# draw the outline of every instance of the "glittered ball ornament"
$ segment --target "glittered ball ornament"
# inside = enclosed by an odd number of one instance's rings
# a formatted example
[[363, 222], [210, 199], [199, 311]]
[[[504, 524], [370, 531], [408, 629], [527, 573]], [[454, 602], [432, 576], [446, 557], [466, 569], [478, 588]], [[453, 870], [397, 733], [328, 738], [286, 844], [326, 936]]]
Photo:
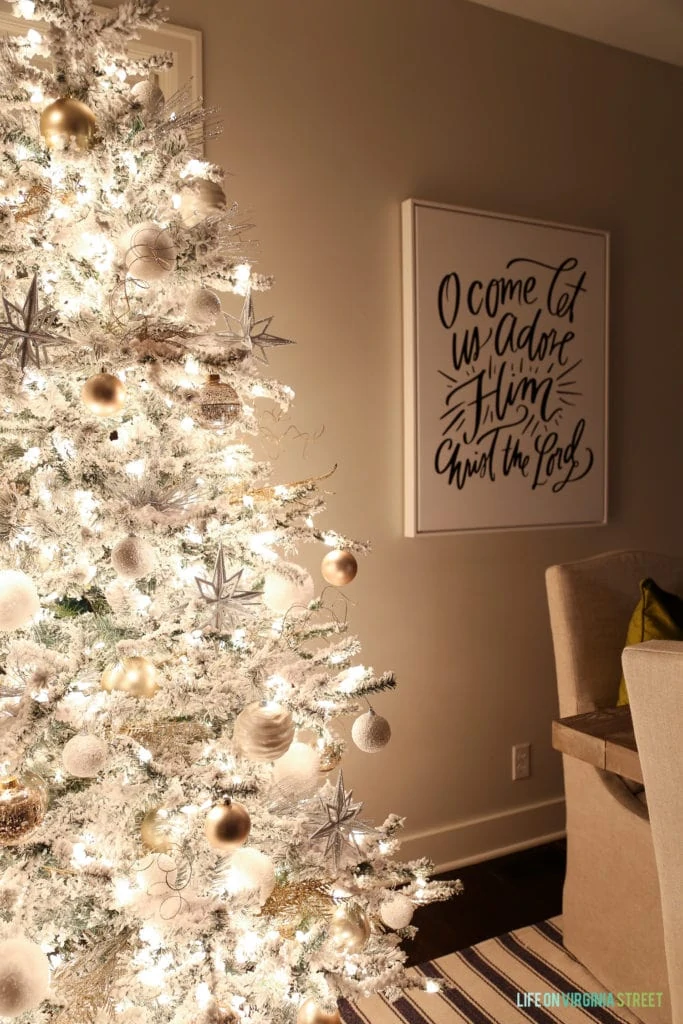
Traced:
[[220, 185], [208, 179], [202, 178], [196, 178], [184, 185], [180, 192], [179, 214], [186, 227], [193, 227], [210, 217], [220, 215], [225, 209], [227, 201], [225, 193]]
[[359, 952], [365, 945], [370, 937], [371, 931], [369, 920], [361, 907], [345, 904], [336, 909], [329, 923], [329, 934], [333, 943], [341, 952], [348, 953]]
[[0, 631], [10, 631], [27, 626], [40, 608], [39, 596], [36, 588], [30, 577], [21, 571], [8, 569], [0, 571]]
[[221, 302], [219, 296], [209, 288], [197, 288], [189, 296], [186, 304], [185, 311], [187, 319], [194, 323], [207, 324], [214, 323], [221, 311]]
[[65, 745], [62, 755], [63, 768], [71, 775], [80, 778], [95, 778], [107, 763], [109, 752], [108, 744], [99, 737], [86, 734], [78, 734], [70, 739]]
[[156, 552], [150, 543], [139, 537], [130, 535], [118, 542], [112, 550], [111, 555], [112, 566], [119, 575], [125, 578], [137, 580], [149, 575], [154, 569], [156, 564]]
[[376, 753], [389, 743], [391, 736], [391, 728], [389, 722], [371, 709], [354, 720], [351, 731], [353, 740], [360, 749], [367, 753]]
[[48, 149], [64, 150], [73, 139], [80, 150], [88, 150], [92, 144], [96, 129], [96, 117], [87, 105], [74, 98], [59, 98], [42, 111], [40, 122], [40, 132]]
[[128, 235], [125, 262], [126, 269], [130, 277], [145, 282], [154, 282], [163, 279], [174, 269], [178, 251], [168, 231], [153, 222], [144, 222], [134, 227]]
[[81, 393], [81, 399], [88, 410], [100, 417], [109, 417], [118, 414], [123, 408], [125, 403], [126, 391], [124, 384], [118, 377], [112, 374], [103, 372], [92, 376], [84, 384]]
[[358, 567], [355, 556], [349, 550], [336, 549], [327, 553], [324, 557], [321, 564], [321, 572], [323, 577], [328, 584], [339, 587], [346, 585], [353, 581], [357, 573]]
[[21, 842], [28, 837], [44, 818], [48, 803], [48, 789], [43, 779], [30, 771], [20, 775], [0, 775], [0, 847], [13, 845]]
[[[289, 610], [303, 612], [313, 598], [315, 592], [313, 580], [307, 572], [303, 579], [292, 579], [278, 572], [270, 571], [265, 574], [263, 594], [263, 602], [271, 612], [282, 615], [286, 614]], [[287, 563], [283, 563], [283, 568], [299, 569], [298, 567]]]
[[312, 999], [307, 999], [300, 1007], [297, 1013], [296, 1024], [342, 1024], [342, 1019], [338, 1011], [329, 1012], [323, 1009]]
[[380, 919], [388, 927], [395, 930], [406, 928], [411, 922], [414, 911], [414, 906], [411, 900], [406, 896], [400, 893], [395, 893], [381, 903], [379, 910]]
[[165, 101], [164, 93], [159, 86], [157, 75], [152, 75], [149, 80], [143, 80], [136, 83], [132, 86], [131, 93], [134, 101], [142, 107], [148, 113], [153, 115], [159, 112]]
[[300, 800], [308, 798], [315, 793], [319, 785], [320, 756], [317, 750], [307, 744], [299, 742], [293, 742], [285, 754], [275, 762], [273, 772], [273, 781], [282, 795], [292, 800]]
[[23, 939], [10, 939], [0, 942], [0, 1016], [12, 1018], [34, 1009], [47, 997], [50, 984], [50, 965], [47, 957], [36, 943]]
[[229, 798], [225, 798], [210, 809], [205, 819], [205, 832], [208, 843], [213, 848], [222, 852], [228, 852], [242, 845], [248, 838], [251, 828], [251, 819], [248, 811], [242, 804], [233, 801]]
[[253, 891], [258, 892], [260, 902], [264, 903], [273, 891], [275, 887], [275, 869], [272, 859], [260, 851], [250, 847], [236, 849], [230, 858], [226, 875], [226, 887], [231, 894]]
[[105, 670], [101, 678], [101, 688], [107, 692], [118, 691], [140, 698], [152, 698], [158, 689], [156, 668], [150, 660], [143, 656], [134, 656], [125, 658], [113, 666]]
[[284, 755], [291, 745], [294, 736], [295, 728], [291, 713], [274, 702], [264, 704], [254, 701], [238, 715], [234, 727], [233, 740], [236, 750], [241, 756], [258, 763], [276, 760]]
[[221, 381], [219, 374], [210, 374], [207, 383], [200, 389], [195, 400], [195, 414], [197, 419], [202, 425], [216, 429], [226, 428], [240, 418], [242, 407], [239, 396], [233, 387], [226, 382]]

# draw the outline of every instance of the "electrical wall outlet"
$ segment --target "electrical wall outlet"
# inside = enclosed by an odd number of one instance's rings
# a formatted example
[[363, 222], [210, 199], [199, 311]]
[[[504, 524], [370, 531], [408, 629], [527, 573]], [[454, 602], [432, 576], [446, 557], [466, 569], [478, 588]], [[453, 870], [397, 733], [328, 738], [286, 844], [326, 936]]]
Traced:
[[517, 744], [512, 747], [512, 780], [515, 781], [527, 778], [531, 775], [530, 756], [530, 743], [525, 743]]

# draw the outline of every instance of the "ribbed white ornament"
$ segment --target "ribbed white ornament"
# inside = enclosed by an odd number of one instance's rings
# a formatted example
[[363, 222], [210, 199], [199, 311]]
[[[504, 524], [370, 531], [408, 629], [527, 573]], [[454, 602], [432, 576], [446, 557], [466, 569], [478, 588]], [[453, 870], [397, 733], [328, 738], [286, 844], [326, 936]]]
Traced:
[[70, 739], [65, 745], [62, 755], [63, 768], [70, 774], [79, 778], [93, 778], [99, 773], [107, 762], [109, 750], [107, 743], [99, 737], [86, 734], [78, 734]]
[[248, 759], [257, 763], [275, 760], [283, 756], [289, 748], [294, 736], [295, 726], [290, 712], [276, 704], [263, 704], [254, 701], [238, 715], [234, 725], [233, 740], [237, 752]]
[[50, 967], [48, 959], [38, 945], [26, 939], [11, 939], [0, 942], [0, 1016], [15, 1017], [38, 1006], [47, 996], [50, 983]]
[[23, 572], [9, 569], [0, 571], [0, 630], [8, 631], [20, 628], [27, 625], [40, 608], [39, 595], [31, 578]]
[[382, 902], [379, 909], [380, 917], [384, 924], [395, 930], [407, 927], [410, 923], [412, 919], [414, 911], [414, 906], [411, 900], [401, 893], [396, 893]]
[[391, 737], [391, 727], [387, 720], [371, 709], [354, 720], [352, 728], [352, 737], [356, 745], [363, 751], [369, 753], [377, 752], [387, 745]]

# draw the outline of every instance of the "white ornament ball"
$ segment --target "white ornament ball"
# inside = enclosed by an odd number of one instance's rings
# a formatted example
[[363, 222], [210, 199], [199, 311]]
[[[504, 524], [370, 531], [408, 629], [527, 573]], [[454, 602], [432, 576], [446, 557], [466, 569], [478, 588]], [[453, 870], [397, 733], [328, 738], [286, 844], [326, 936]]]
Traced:
[[179, 214], [184, 224], [188, 227], [193, 227], [209, 217], [220, 215], [224, 210], [227, 202], [225, 193], [220, 185], [208, 179], [198, 178], [186, 184], [180, 192]]
[[39, 595], [31, 578], [21, 571], [13, 570], [1, 570], [0, 575], [0, 630], [8, 631], [20, 628], [27, 625], [40, 608]]
[[78, 734], [70, 739], [65, 745], [62, 756], [63, 767], [70, 774], [79, 778], [94, 778], [106, 764], [109, 752], [107, 743], [99, 737], [86, 734]]
[[112, 566], [119, 575], [131, 579], [140, 579], [148, 575], [154, 570], [156, 563], [156, 553], [154, 548], [144, 539], [134, 536], [129, 536], [118, 542], [112, 550], [111, 555]]
[[159, 111], [165, 100], [164, 95], [157, 82], [148, 80], [143, 80], [133, 85], [131, 92], [134, 100], [142, 106], [149, 113], [154, 114]]
[[128, 236], [125, 257], [125, 265], [129, 275], [133, 278], [146, 282], [159, 281], [174, 269], [177, 253], [177, 249], [169, 233], [154, 222], [145, 222], [133, 227]]
[[290, 799], [305, 799], [313, 795], [319, 787], [320, 756], [317, 750], [307, 744], [299, 742], [294, 742], [283, 756], [274, 763], [273, 780], [283, 795]]
[[412, 919], [414, 911], [414, 906], [411, 900], [401, 893], [396, 893], [382, 902], [379, 909], [380, 918], [385, 925], [395, 930], [402, 929], [408, 926]]
[[186, 306], [186, 315], [189, 321], [203, 324], [214, 323], [221, 311], [221, 302], [219, 296], [211, 290], [206, 288], [196, 288], [189, 297]]
[[26, 939], [13, 939], [0, 942], [0, 1016], [15, 1017], [38, 1006], [47, 996], [50, 983], [50, 967], [48, 959], [38, 945]]
[[373, 753], [377, 752], [387, 745], [391, 737], [391, 727], [387, 720], [371, 709], [354, 720], [352, 728], [352, 737], [356, 745], [363, 751], [367, 753]]
[[[272, 571], [266, 573], [263, 594], [263, 600], [267, 608], [274, 613], [282, 615], [286, 614], [289, 610], [303, 612], [314, 596], [315, 590], [312, 577], [307, 573], [301, 582], [287, 578], [279, 573]], [[282, 567], [296, 569], [299, 567], [284, 562]]]
[[270, 895], [275, 887], [275, 870], [273, 862], [270, 857], [256, 849], [249, 847], [238, 849], [231, 855], [226, 880], [228, 891], [232, 894], [250, 891], [258, 891], [260, 903], [264, 903]]

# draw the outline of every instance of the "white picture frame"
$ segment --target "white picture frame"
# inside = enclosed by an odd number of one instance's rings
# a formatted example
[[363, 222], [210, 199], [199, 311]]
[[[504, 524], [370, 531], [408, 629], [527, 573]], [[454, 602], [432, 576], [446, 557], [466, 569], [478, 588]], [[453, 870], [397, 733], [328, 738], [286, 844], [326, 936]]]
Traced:
[[407, 537], [448, 533], [604, 525], [607, 521], [609, 232], [409, 199], [402, 203], [404, 353], [405, 472], [404, 532]]
[[[141, 30], [139, 39], [130, 41], [129, 54], [135, 58], [142, 58], [168, 51], [173, 54], [173, 67], [159, 71], [159, 85], [168, 100], [184, 86], [188, 85], [193, 100], [200, 100], [203, 91], [202, 36], [200, 31], [163, 22], [157, 30]], [[12, 15], [10, 3], [0, 2], [0, 35], [24, 34], [32, 27], [40, 31], [41, 22], [25, 20]], [[108, 12], [107, 8], [96, 5], [95, 9], [104, 15]]]

